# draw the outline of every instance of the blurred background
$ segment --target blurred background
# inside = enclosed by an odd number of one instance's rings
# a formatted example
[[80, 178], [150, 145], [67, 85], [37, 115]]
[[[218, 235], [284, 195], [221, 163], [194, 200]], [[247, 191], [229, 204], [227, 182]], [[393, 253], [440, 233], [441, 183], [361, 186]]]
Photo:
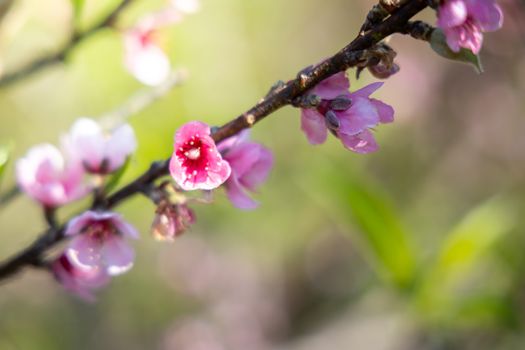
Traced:
[[[525, 3], [517, 0], [499, 0], [506, 17], [502, 31], [487, 34], [481, 56], [486, 73], [478, 75], [471, 67], [437, 57], [425, 43], [397, 35], [389, 42], [397, 51], [401, 72], [389, 79], [375, 95], [396, 109], [396, 122], [376, 129], [380, 152], [364, 156], [345, 151], [334, 137], [322, 146], [310, 146], [299, 128], [299, 110], [287, 106], [253, 128], [252, 137], [274, 151], [276, 163], [270, 177], [257, 196], [261, 204], [257, 210], [243, 213], [231, 206], [222, 190], [216, 192], [214, 205], [196, 205], [197, 224], [173, 243], [156, 242], [149, 233], [155, 207], [139, 195], [118, 208], [141, 232], [135, 267], [99, 292], [96, 304], [88, 304], [68, 294], [46, 272], [30, 270], [0, 284], [0, 350], [36, 349], [287, 350], [348, 349], [525, 349], [524, 317], [525, 307], [525, 137]], [[316, 0], [263, 1], [247, 0], [202, 0], [200, 11], [161, 32], [161, 41], [175, 68], [185, 67], [190, 78], [129, 119], [137, 134], [140, 147], [122, 181], [129, 180], [146, 169], [151, 161], [170, 156], [174, 131], [185, 122], [198, 119], [219, 126], [252, 106], [278, 80], [292, 79], [299, 70], [336, 52], [353, 38], [374, 1]], [[55, 65], [13, 85], [0, 89], [0, 144], [9, 146], [12, 158], [1, 181], [0, 194], [14, 185], [13, 161], [37, 143], [56, 142], [79, 116], [99, 117], [123, 104], [131, 95], [146, 89], [124, 69], [122, 33], [106, 28], [79, 44], [62, 64]], [[73, 13], [71, 2], [64, 0], [15, 0], [0, 24], [0, 71], [9, 72], [34, 58], [58, 50], [67, 38]], [[45, 226], [38, 204], [20, 195], [0, 211], [0, 260], [30, 243]], [[78, 21], [80, 27], [86, 29], [116, 7], [118, 0], [87, 0]], [[129, 28], [144, 14], [166, 5], [162, 0], [137, 0], [119, 16], [118, 28]], [[365, 71], [358, 82], [351, 70], [352, 91], [375, 80]], [[87, 205], [87, 200], [59, 211], [61, 220]], [[429, 10], [421, 17], [434, 24], [433, 14]]]

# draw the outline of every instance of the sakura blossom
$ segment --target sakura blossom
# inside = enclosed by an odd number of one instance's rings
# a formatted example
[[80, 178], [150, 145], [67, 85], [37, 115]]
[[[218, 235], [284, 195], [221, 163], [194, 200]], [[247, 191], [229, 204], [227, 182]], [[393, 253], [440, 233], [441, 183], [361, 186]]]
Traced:
[[110, 280], [110, 276], [103, 270], [97, 267], [93, 268], [89, 267], [81, 267], [72, 263], [69, 257], [65, 254], [62, 254], [50, 264], [50, 268], [56, 280], [68, 291], [87, 301], [92, 302], [96, 300], [93, 294], [94, 290], [104, 287]]
[[74, 266], [84, 269], [101, 269], [111, 276], [118, 275], [126, 272], [133, 266], [134, 256], [134, 249], [126, 242], [126, 238], [138, 239], [138, 232], [118, 214], [108, 211], [104, 212], [88, 211], [72, 219], [68, 224], [65, 231], [65, 235], [73, 237], [66, 251], [67, 256]]
[[227, 161], [222, 158], [211, 135], [211, 131], [208, 125], [197, 121], [193, 121], [182, 126], [175, 134], [174, 151], [170, 161], [169, 168], [171, 175], [179, 186], [186, 191], [199, 189], [204, 190], [211, 190], [217, 188], [227, 180], [231, 173], [231, 168]]
[[321, 144], [325, 142], [329, 130], [340, 139], [345, 148], [360, 154], [369, 153], [377, 150], [378, 146], [370, 129], [374, 128], [381, 123], [391, 123], [394, 119], [394, 111], [392, 107], [379, 100], [370, 98], [371, 94], [381, 87], [384, 83], [374, 83], [354, 92], [349, 92], [350, 82], [346, 76], [345, 72], [340, 72], [322, 81], [308, 93], [318, 96], [321, 100], [320, 104], [315, 108], [301, 108], [301, 127], [311, 144]]
[[88, 188], [82, 183], [84, 172], [82, 168], [66, 161], [60, 151], [54, 146], [50, 144], [42, 144], [32, 147], [25, 156], [17, 161], [16, 166], [16, 178], [19, 186], [23, 192], [46, 207], [54, 208], [79, 199], [88, 194]]
[[111, 173], [122, 167], [129, 156], [134, 153], [137, 147], [137, 143], [133, 129], [129, 124], [123, 124], [112, 131], [106, 132], [95, 120], [88, 118], [79, 118], [73, 125], [67, 135], [63, 136], [62, 141], [63, 147], [67, 152], [71, 161], [79, 163], [88, 173], [105, 174]]
[[240, 134], [230, 138], [219, 144], [218, 148], [222, 154], [225, 160], [229, 163], [232, 170], [230, 176], [224, 185], [229, 199], [237, 208], [247, 210], [255, 209], [259, 204], [249, 196], [247, 192], [255, 192], [258, 186], [265, 181], [273, 165], [273, 157], [271, 152], [260, 144], [248, 141], [249, 133], [247, 130]]
[[437, 25], [444, 31], [448, 46], [455, 52], [459, 52], [461, 48], [470, 49], [473, 53], [478, 54], [481, 49], [483, 41], [483, 32], [490, 32], [495, 31], [501, 28], [503, 23], [503, 14], [501, 9], [495, 0], [443, 0], [438, 10], [438, 16]]
[[189, 226], [195, 222], [195, 215], [192, 209], [185, 204], [173, 204], [163, 203], [158, 206], [154, 220], [151, 228], [153, 236], [155, 239], [163, 241], [173, 241], [178, 236], [185, 232], [189, 227]]

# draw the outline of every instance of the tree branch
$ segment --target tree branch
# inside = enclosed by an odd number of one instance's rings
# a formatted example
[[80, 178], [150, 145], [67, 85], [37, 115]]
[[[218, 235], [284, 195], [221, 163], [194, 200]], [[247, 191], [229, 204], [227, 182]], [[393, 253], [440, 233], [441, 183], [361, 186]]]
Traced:
[[[334, 74], [362, 63], [365, 51], [372, 48], [379, 42], [388, 36], [395, 33], [403, 33], [409, 20], [427, 7], [427, 0], [408, 0], [391, 14], [386, 20], [376, 25], [365, 33], [360, 35], [344, 48], [331, 57], [316, 65], [305, 69], [299, 73], [297, 77], [272, 89], [266, 97], [246, 112], [214, 131], [212, 136], [215, 141], [219, 142], [238, 133], [244, 129], [249, 128], [275, 111], [286, 105], [292, 104], [292, 101], [312, 88], [318, 83]], [[42, 265], [45, 252], [63, 239], [64, 226], [57, 228], [50, 228], [29, 246], [0, 265], [0, 280], [12, 276], [27, 266], [37, 266]], [[116, 192], [92, 209], [109, 210], [137, 193], [141, 193], [157, 180], [169, 173], [168, 169], [169, 159], [162, 161], [154, 162], [149, 169], [133, 181]]]
[[39, 71], [47, 67], [63, 62], [70, 52], [81, 42], [101, 30], [105, 28], [111, 27], [122, 11], [135, 0], [122, 0], [115, 9], [99, 22], [92, 27], [82, 32], [74, 31], [70, 38], [61, 49], [57, 52], [40, 57], [26, 64], [14, 71], [6, 73], [0, 77], [0, 88], [3, 88], [7, 86], [29, 77]]

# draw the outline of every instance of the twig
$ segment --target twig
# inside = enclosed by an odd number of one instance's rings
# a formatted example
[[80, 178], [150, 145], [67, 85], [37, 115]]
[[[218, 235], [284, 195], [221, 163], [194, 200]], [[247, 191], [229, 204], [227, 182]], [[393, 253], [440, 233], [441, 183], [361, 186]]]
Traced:
[[[415, 15], [427, 7], [427, 0], [409, 0], [384, 21], [375, 26], [365, 34], [359, 36], [333, 56], [319, 64], [301, 71], [296, 78], [271, 90], [269, 94], [261, 101], [244, 113], [216, 130], [213, 134], [213, 139], [218, 142], [236, 134], [244, 129], [249, 128], [270, 114], [284, 106], [291, 104], [293, 100], [302, 95], [321, 81], [338, 72], [343, 71], [362, 62], [363, 52], [395, 32], [404, 32], [407, 22]], [[26, 266], [39, 265], [42, 261], [43, 254], [50, 248], [63, 239], [64, 226], [49, 229], [28, 247], [15, 255], [0, 265], [0, 280], [13, 276]], [[147, 171], [133, 181], [110, 196], [95, 209], [109, 210], [135, 194], [144, 192], [148, 187], [158, 179], [168, 174], [168, 167], [169, 159], [162, 161], [154, 162]]]
[[70, 52], [81, 42], [101, 30], [105, 28], [111, 27], [122, 11], [135, 0], [122, 0], [116, 8], [98, 23], [85, 31], [81, 32], [75, 31], [70, 38], [58, 52], [52, 53], [36, 59], [24, 65], [15, 71], [9, 72], [0, 77], [0, 89], [11, 84], [26, 78], [43, 69], [49, 66], [63, 62]]

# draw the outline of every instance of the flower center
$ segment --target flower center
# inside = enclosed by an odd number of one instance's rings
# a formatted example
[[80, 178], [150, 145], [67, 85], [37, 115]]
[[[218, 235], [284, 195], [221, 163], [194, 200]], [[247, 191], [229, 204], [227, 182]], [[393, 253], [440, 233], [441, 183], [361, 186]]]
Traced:
[[192, 148], [190, 149], [183, 154], [188, 158], [188, 159], [195, 160], [199, 158], [200, 156], [200, 148]]

